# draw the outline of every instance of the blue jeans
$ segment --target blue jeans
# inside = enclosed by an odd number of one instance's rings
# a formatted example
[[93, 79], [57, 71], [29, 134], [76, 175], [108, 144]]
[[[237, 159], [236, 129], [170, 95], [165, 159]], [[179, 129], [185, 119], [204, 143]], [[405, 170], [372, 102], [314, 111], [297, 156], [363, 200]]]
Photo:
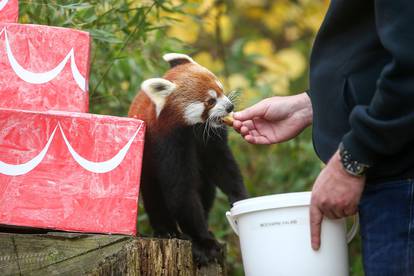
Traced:
[[381, 183], [373, 183], [367, 184], [359, 206], [363, 255], [363, 263], [366, 276], [410, 276], [414, 275], [414, 180], [399, 180]]

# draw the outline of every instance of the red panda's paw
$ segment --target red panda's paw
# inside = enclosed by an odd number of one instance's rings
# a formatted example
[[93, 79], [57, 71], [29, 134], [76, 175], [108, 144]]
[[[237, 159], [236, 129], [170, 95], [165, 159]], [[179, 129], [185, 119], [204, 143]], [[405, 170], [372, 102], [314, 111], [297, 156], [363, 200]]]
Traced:
[[218, 242], [213, 238], [209, 239], [202, 242], [202, 245], [196, 242], [193, 242], [192, 248], [193, 258], [197, 264], [197, 265], [201, 266], [206, 265], [209, 263], [222, 261], [224, 257], [224, 245], [223, 245]]
[[178, 233], [174, 233], [163, 231], [154, 231], [153, 236], [157, 238], [164, 239], [168, 239], [179, 238], [179, 234]]
[[209, 263], [209, 259], [207, 255], [207, 254], [203, 248], [198, 245], [194, 243], [192, 245], [192, 249], [193, 259], [197, 266], [202, 267], [200, 266], [205, 266]]
[[219, 262], [223, 260], [224, 258], [224, 246], [225, 245], [221, 244], [214, 239], [213, 239], [208, 249], [208, 256], [210, 261], [213, 262]]

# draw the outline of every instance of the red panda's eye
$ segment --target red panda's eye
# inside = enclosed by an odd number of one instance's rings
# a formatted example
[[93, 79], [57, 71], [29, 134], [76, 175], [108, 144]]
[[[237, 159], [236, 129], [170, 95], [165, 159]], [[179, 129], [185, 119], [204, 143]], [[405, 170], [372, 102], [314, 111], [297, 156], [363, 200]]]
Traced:
[[211, 106], [215, 104], [216, 103], [216, 99], [212, 98], [208, 100], [208, 105]]

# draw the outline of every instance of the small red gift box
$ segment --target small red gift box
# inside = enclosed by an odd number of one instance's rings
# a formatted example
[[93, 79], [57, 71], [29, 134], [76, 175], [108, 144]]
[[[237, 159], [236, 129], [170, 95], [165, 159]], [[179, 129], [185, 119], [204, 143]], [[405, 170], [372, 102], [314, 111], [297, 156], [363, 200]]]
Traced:
[[144, 140], [145, 127], [143, 122], [135, 119], [70, 112], [39, 112], [5, 109], [0, 109], [0, 224], [83, 232], [102, 233], [136, 234], [137, 207]]
[[0, 0], [0, 22], [5, 22], [14, 23], [18, 21], [18, 0]]
[[36, 25], [0, 23], [0, 107], [40, 111], [55, 110], [81, 112], [88, 112], [88, 92], [90, 45], [90, 37], [88, 33], [71, 29]]

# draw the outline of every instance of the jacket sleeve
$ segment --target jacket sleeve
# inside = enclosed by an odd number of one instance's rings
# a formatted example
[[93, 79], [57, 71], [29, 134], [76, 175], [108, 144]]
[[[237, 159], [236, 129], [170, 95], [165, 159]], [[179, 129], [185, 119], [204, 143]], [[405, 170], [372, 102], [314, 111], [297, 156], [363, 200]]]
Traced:
[[410, 143], [414, 143], [414, 22], [414, 0], [375, 0], [376, 26], [379, 37], [382, 44], [392, 57], [391, 61], [385, 65], [377, 81], [376, 90], [374, 97], [369, 105], [357, 105], [352, 111], [349, 118], [351, 129], [342, 139], [344, 146], [355, 159], [363, 163], [374, 166], [383, 158], [394, 155], [401, 151]]

